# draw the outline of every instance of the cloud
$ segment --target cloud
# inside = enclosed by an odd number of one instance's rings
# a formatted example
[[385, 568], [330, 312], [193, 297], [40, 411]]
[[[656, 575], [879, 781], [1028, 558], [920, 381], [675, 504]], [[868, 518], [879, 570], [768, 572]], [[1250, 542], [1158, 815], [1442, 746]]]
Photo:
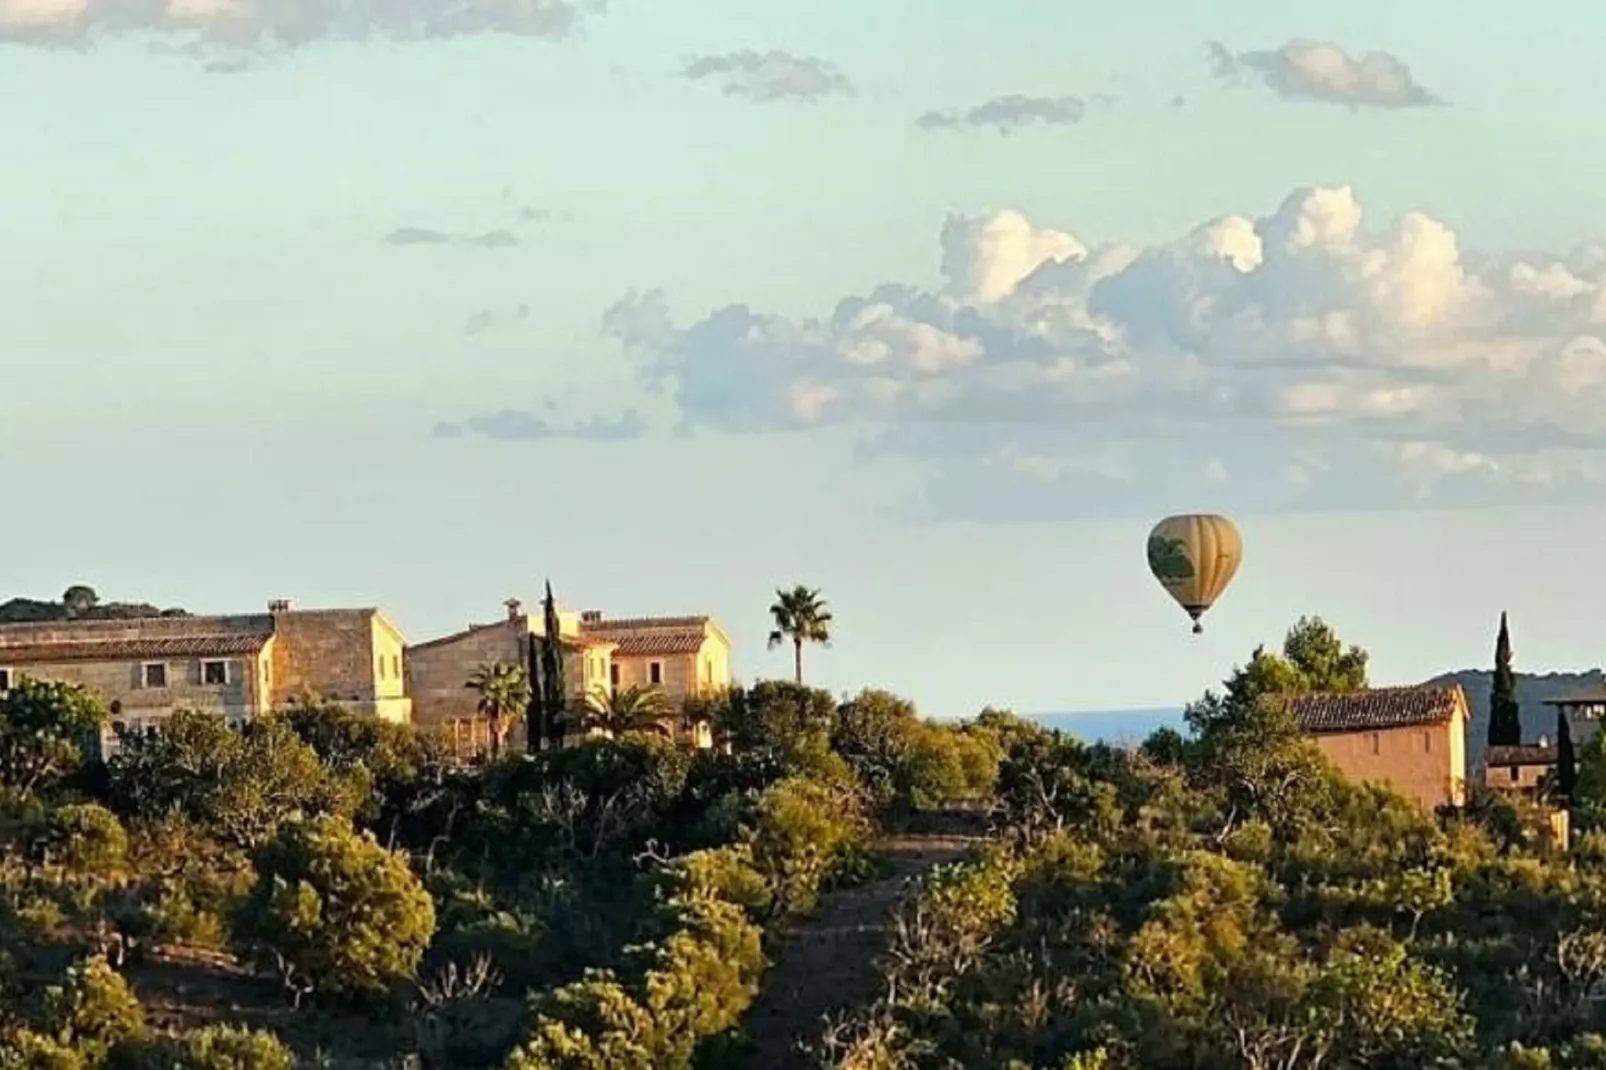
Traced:
[[915, 120], [916, 125], [924, 130], [995, 129], [1002, 135], [1028, 125], [1062, 126], [1078, 124], [1086, 114], [1087, 102], [1078, 96], [1039, 97], [1011, 94], [992, 98], [967, 110], [927, 111]]
[[507, 409], [471, 417], [465, 420], [439, 423], [433, 429], [434, 437], [445, 438], [481, 437], [501, 442], [534, 441], [564, 438], [601, 442], [614, 442], [638, 438], [647, 431], [646, 422], [636, 409], [627, 409], [617, 417], [592, 416], [578, 421], [555, 420], [556, 404], [549, 399], [543, 405], [547, 415], [524, 410]]
[[363, 3], [352, 0], [0, 0], [0, 41], [47, 47], [84, 47], [108, 37], [156, 38], [165, 51], [178, 51], [214, 61], [214, 70], [236, 71], [244, 68], [217, 56], [242, 53], [265, 55], [293, 51], [319, 42], [380, 40], [402, 42], [492, 34], [559, 39], [574, 29], [584, 10], [602, 11], [604, 0], [576, 3], [565, 0], [405, 0], [393, 3]]
[[509, 230], [499, 229], [478, 233], [451, 232], [419, 227], [403, 226], [390, 232], [382, 239], [388, 244], [403, 246], [420, 245], [448, 245], [496, 249], [513, 247], [519, 244], [519, 238]]
[[787, 100], [813, 101], [832, 95], [851, 95], [856, 91], [850, 80], [834, 65], [820, 58], [798, 55], [778, 50], [763, 52], [744, 50], [721, 54], [696, 57], [687, 62], [680, 73], [682, 77], [695, 80], [713, 77], [723, 77], [725, 95], [738, 96], [760, 102]]
[[798, 320], [732, 303], [690, 323], [678, 323], [661, 292], [630, 293], [606, 313], [603, 328], [641, 356], [643, 384], [675, 401], [683, 426], [730, 434], [837, 428], [856, 434], [863, 458], [914, 461], [928, 476], [918, 509], [927, 516], [1011, 519], [1151, 511], [1208, 502], [1245, 511], [1542, 501], [1606, 492], [1606, 245], [1589, 245], [1566, 253], [1468, 252], [1448, 224], [1416, 211], [1370, 227], [1352, 188], [1297, 189], [1267, 215], [1222, 215], [1164, 243], [1095, 245], [1011, 211], [947, 219], [937, 238], [942, 285], [929, 290], [891, 282], [839, 300], [829, 314]]
[[1289, 99], [1307, 99], [1345, 105], [1354, 109], [1364, 107], [1391, 109], [1432, 106], [1445, 102], [1417, 82], [1407, 64], [1385, 51], [1370, 51], [1355, 57], [1336, 44], [1296, 38], [1271, 51], [1247, 51], [1234, 54], [1218, 41], [1207, 45], [1214, 74], [1225, 81], [1239, 83], [1247, 76], [1257, 77], [1277, 94]]
[[521, 303], [511, 309], [501, 310], [486, 308], [475, 311], [466, 317], [463, 329], [465, 334], [472, 336], [527, 320], [531, 310], [527, 303]]

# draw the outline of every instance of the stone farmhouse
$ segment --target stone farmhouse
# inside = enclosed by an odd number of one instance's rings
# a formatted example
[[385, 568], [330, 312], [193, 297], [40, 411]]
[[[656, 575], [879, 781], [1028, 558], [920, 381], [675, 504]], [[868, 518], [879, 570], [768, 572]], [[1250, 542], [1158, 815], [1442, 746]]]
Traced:
[[22, 676], [88, 685], [104, 696], [111, 717], [110, 744], [122, 731], [155, 729], [174, 709], [211, 711], [238, 722], [296, 700], [314, 697], [338, 703], [352, 711], [400, 723], [412, 719], [404, 675], [405, 636], [378, 608], [301, 610], [280, 599], [261, 614], [53, 622], [0, 625], [0, 691]]
[[[565, 683], [572, 704], [580, 708], [590, 696], [606, 696], [630, 687], [661, 690], [675, 707], [692, 696], [716, 692], [730, 686], [731, 639], [709, 616], [608, 618], [598, 611], [575, 612], [559, 604], [557, 613], [564, 652]], [[520, 600], [508, 599], [504, 619], [488, 624], [472, 624], [462, 631], [408, 647], [405, 660], [405, 675], [416, 724], [448, 727], [459, 749], [478, 751], [487, 747], [486, 726], [476, 707], [478, 698], [464, 683], [478, 666], [499, 661], [523, 665], [545, 642], [545, 622], [540, 610], [527, 614]], [[517, 717], [508, 725], [507, 747], [520, 750], [525, 744], [525, 724]], [[696, 742], [707, 746], [706, 729]]]
[[1459, 686], [1384, 687], [1350, 692], [1312, 693], [1288, 697], [1287, 710], [1333, 764], [1350, 780], [1382, 782], [1429, 810], [1442, 805], [1463, 806], [1466, 801], [1466, 726], [1469, 720], [1465, 694]]

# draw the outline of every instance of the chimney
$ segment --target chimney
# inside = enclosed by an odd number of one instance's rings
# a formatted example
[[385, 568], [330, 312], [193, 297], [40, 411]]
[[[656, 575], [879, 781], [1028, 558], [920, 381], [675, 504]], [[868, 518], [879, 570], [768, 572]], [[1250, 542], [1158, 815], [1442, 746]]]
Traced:
[[275, 614], [287, 613], [291, 610], [292, 606], [291, 600], [282, 598], [271, 600], [268, 604], [268, 609], [270, 613]]
[[503, 602], [507, 612], [507, 618], [510, 620], [515, 620], [522, 616], [522, 604], [521, 600], [515, 597], [510, 597]]
[[603, 615], [601, 611], [595, 610], [584, 610], [581, 614], [581, 622], [587, 624], [594, 624], [601, 623], [603, 619]]

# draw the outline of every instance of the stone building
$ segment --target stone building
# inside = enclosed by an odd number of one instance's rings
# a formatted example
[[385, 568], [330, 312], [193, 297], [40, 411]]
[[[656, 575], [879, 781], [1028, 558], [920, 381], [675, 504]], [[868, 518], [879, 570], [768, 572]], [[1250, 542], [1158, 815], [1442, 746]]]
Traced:
[[[708, 616], [606, 619], [599, 611], [574, 612], [560, 604], [557, 613], [564, 652], [565, 685], [572, 708], [582, 709], [590, 696], [609, 695], [631, 686], [661, 690], [676, 708], [688, 697], [729, 687], [731, 642], [722, 629]], [[527, 614], [520, 600], [508, 599], [504, 619], [488, 624], [472, 624], [460, 632], [408, 647], [405, 672], [417, 724], [448, 728], [460, 752], [479, 753], [488, 746], [487, 726], [477, 710], [478, 696], [465, 684], [479, 666], [499, 662], [527, 665], [532, 652], [545, 643], [545, 621], [539, 609]], [[506, 746], [512, 750], [523, 749], [527, 738], [523, 717], [513, 717], [507, 727]], [[704, 725], [696, 738], [705, 746], [709, 732]]]
[[272, 602], [265, 614], [55, 622], [0, 625], [0, 691], [24, 676], [86, 685], [98, 691], [106, 701], [114, 731], [153, 729], [175, 708], [215, 712], [237, 722], [295, 700], [316, 696], [356, 712], [402, 723], [411, 718], [403, 671], [404, 635], [377, 608], [298, 610], [283, 600]]
[[1288, 711], [1334, 765], [1350, 780], [1382, 782], [1430, 810], [1442, 805], [1463, 806], [1466, 800], [1466, 726], [1468, 719], [1466, 698], [1458, 684], [1446, 686], [1388, 687], [1347, 692], [1315, 693], [1291, 696], [1287, 701]]
[[1492, 790], [1513, 793], [1530, 797], [1537, 797], [1541, 788], [1557, 765], [1557, 752], [1543, 736], [1537, 743], [1512, 746], [1491, 746], [1486, 748], [1481, 768], [1483, 785]]

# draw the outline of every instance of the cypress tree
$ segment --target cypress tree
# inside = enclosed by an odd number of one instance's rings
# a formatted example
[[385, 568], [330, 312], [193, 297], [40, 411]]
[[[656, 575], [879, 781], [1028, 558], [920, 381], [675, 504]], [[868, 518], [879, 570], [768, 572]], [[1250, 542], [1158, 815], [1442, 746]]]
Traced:
[[1569, 805], [1574, 801], [1577, 779], [1576, 759], [1570, 729], [1570, 724], [1565, 710], [1558, 708], [1557, 723], [1557, 793], [1560, 801]]
[[1491, 688], [1488, 742], [1489, 746], [1513, 746], [1521, 743], [1522, 731], [1519, 708], [1516, 696], [1514, 676], [1511, 666], [1512, 654], [1506, 615], [1502, 612], [1495, 654], [1495, 665]]

